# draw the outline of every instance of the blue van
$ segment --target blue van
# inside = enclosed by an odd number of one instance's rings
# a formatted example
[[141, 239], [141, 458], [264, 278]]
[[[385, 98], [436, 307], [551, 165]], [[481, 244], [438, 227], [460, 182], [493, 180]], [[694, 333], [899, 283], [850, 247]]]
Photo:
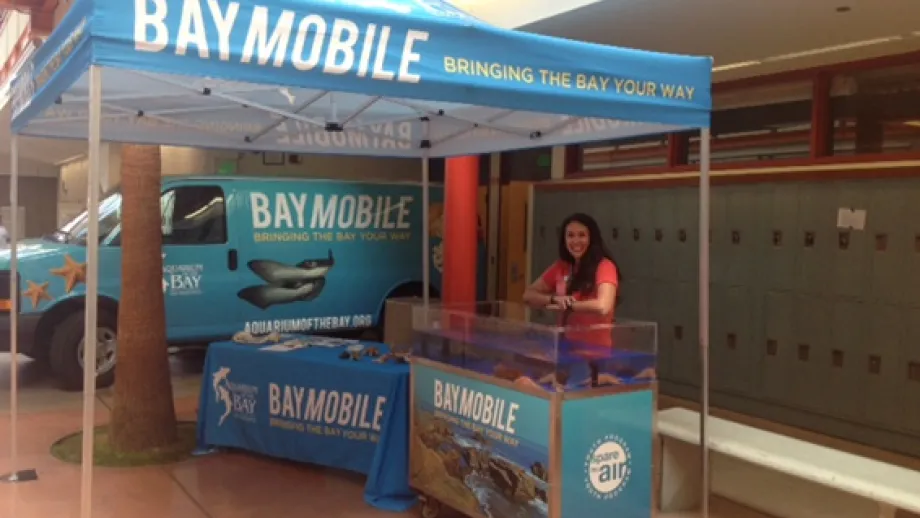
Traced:
[[[166, 301], [167, 341], [176, 346], [225, 339], [243, 330], [256, 335], [274, 331], [328, 334], [357, 331], [382, 326], [385, 301], [392, 296], [422, 296], [422, 217], [430, 217], [432, 296], [437, 296], [441, 285], [443, 189], [440, 185], [430, 187], [430, 214], [423, 216], [421, 184], [205, 176], [164, 179], [161, 200], [163, 239], [163, 295]], [[19, 245], [19, 351], [46, 364], [64, 389], [81, 390], [87, 217], [86, 211], [60, 229], [40, 239], [22, 240]], [[105, 194], [100, 204], [99, 295], [97, 385], [104, 388], [114, 381], [117, 340], [117, 313], [121, 290], [120, 220], [122, 194], [117, 190]], [[8, 249], [0, 252], [0, 309], [0, 348], [9, 349], [10, 258]]]

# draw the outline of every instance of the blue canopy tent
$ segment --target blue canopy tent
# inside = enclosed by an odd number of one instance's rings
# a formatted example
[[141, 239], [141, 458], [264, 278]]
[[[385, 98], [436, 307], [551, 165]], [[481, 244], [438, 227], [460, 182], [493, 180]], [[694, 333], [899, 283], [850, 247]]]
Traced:
[[[13, 82], [12, 206], [18, 206], [16, 135], [89, 140], [88, 207], [98, 206], [101, 141], [109, 141], [262, 151], [416, 157], [423, 159], [423, 183], [428, 184], [428, 158], [476, 154], [698, 128], [702, 130], [700, 226], [708, 229], [709, 139], [712, 60], [609, 47], [494, 28], [440, 0], [259, 0], [252, 2], [214, 0], [77, 0], [63, 21]], [[95, 356], [98, 240], [98, 213], [90, 209], [86, 285], [86, 355]], [[700, 239], [700, 324], [704, 366], [704, 415], [708, 414], [708, 243]], [[94, 369], [85, 369], [84, 431], [92, 429]], [[84, 512], [88, 512], [92, 433], [86, 433], [84, 448]], [[426, 285], [429, 259], [426, 227], [423, 257]], [[14, 243], [12, 282], [17, 278]], [[428, 210], [427, 188], [422, 208]]]

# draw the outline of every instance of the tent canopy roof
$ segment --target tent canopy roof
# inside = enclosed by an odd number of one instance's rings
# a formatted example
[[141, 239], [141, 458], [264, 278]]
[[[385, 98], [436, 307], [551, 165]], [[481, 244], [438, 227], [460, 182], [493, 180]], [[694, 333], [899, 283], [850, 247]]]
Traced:
[[711, 106], [711, 59], [621, 49], [494, 28], [439, 0], [258, 0], [251, 2], [221, 0], [83, 0], [78, 0], [45, 45], [31, 58], [13, 84], [13, 131], [22, 135], [86, 139], [89, 126], [89, 66], [98, 64], [102, 71], [102, 140], [248, 150], [413, 157], [463, 155], [624, 137], [708, 126]]

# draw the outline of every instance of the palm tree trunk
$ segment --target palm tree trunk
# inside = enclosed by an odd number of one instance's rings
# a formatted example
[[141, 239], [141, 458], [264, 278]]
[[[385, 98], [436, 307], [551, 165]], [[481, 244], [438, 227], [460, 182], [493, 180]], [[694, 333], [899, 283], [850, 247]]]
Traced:
[[177, 439], [177, 426], [166, 343], [164, 297], [162, 287], [161, 169], [160, 147], [155, 146], [122, 145], [122, 216], [121, 244], [122, 252], [122, 291], [118, 315], [118, 343], [114, 403], [111, 414], [110, 440], [116, 451], [137, 452], [173, 444]]

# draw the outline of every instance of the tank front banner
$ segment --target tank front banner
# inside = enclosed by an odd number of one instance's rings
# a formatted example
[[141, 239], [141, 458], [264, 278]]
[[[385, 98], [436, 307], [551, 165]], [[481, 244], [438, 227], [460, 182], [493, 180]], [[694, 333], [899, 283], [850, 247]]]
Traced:
[[610, 516], [636, 518], [650, 518], [652, 514], [652, 490], [654, 398], [651, 390], [599, 397], [566, 401], [562, 409], [562, 518], [578, 518], [600, 516]]
[[540, 518], [548, 516], [547, 487], [546, 481], [549, 463], [550, 402], [546, 400], [418, 364], [413, 364], [413, 435], [411, 439], [410, 481], [417, 490], [470, 517], [493, 518]]

